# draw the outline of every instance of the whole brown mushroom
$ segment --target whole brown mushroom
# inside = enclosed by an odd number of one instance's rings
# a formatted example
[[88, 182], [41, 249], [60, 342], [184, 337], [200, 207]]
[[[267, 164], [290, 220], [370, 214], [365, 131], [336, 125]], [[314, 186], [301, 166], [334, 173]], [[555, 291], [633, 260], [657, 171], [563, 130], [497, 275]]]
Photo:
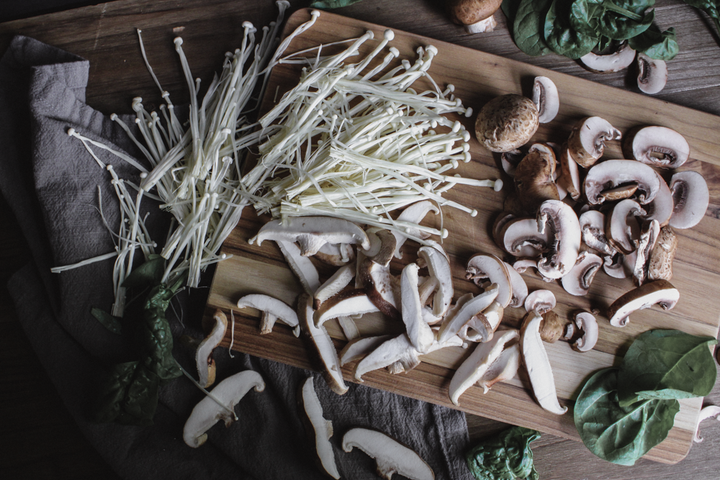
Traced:
[[499, 153], [512, 151], [527, 143], [537, 130], [539, 123], [539, 114], [536, 106], [532, 100], [521, 95], [513, 94], [508, 94], [496, 97], [484, 105], [478, 115], [475, 126], [476, 137], [481, 144], [491, 151]]
[[479, 33], [492, 31], [497, 24], [493, 14], [500, 8], [503, 0], [448, 0], [447, 5], [452, 21], [457, 24], [464, 25], [468, 33]]

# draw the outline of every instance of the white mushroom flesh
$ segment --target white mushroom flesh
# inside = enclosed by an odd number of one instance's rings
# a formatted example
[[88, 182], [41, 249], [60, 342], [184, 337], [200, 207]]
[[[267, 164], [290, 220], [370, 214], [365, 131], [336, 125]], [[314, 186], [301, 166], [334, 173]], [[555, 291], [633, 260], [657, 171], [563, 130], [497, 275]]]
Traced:
[[690, 149], [687, 140], [679, 133], [671, 128], [660, 126], [649, 126], [639, 129], [632, 138], [632, 143], [631, 147], [633, 156], [638, 161], [660, 168], [677, 168], [685, 163], [689, 157]]
[[610, 320], [611, 325], [617, 327], [622, 327], [626, 326], [632, 313], [639, 310], [649, 308], [656, 304], [661, 306], [665, 310], [673, 309], [679, 299], [679, 291], [668, 282], [664, 280], [654, 280], [656, 281], [646, 283], [626, 293], [619, 298], [609, 307], [607, 315]]
[[406, 328], [406, 332], [413, 346], [417, 349], [419, 353], [426, 353], [435, 339], [434, 334], [429, 325], [424, 321], [422, 313], [423, 307], [418, 288], [418, 272], [419, 268], [416, 264], [412, 263], [403, 268], [401, 275], [401, 288], [402, 302], [401, 313], [403, 322]]
[[195, 357], [198, 374], [198, 383], [206, 388], [213, 384], [215, 380], [215, 364], [212, 358], [212, 352], [224, 337], [227, 329], [227, 317], [221, 310], [217, 310], [213, 316], [214, 324], [212, 330], [204, 340], [197, 346]]
[[551, 249], [542, 255], [542, 257], [538, 262], [538, 270], [543, 277], [551, 279], [560, 278], [569, 272], [575, 264], [581, 244], [581, 232], [578, 217], [570, 206], [558, 200], [547, 200], [539, 207], [537, 221], [539, 231], [549, 230], [554, 239]]
[[338, 244], [356, 244], [365, 249], [369, 248], [369, 239], [363, 230], [353, 223], [343, 219], [323, 216], [306, 216], [304, 217], [291, 217], [283, 221], [274, 220], [263, 225], [257, 235], [249, 240], [250, 245], [256, 242], [259, 246], [265, 240], [275, 240], [297, 242], [300, 246], [302, 256], [313, 256], [325, 243]]
[[258, 310], [263, 313], [263, 319], [261, 322], [261, 334], [271, 333], [275, 320], [279, 320], [286, 325], [292, 327], [296, 336], [299, 336], [299, 323], [296, 311], [282, 301], [269, 295], [261, 294], [249, 294], [240, 298], [237, 303], [237, 308], [252, 308]]
[[337, 466], [334, 451], [330, 439], [333, 434], [333, 426], [331, 421], [324, 418], [322, 406], [314, 388], [314, 381], [313, 377], [309, 377], [304, 383], [301, 390], [301, 397], [304, 412], [312, 428], [316, 452], [322, 467], [332, 478], [339, 479], [340, 475]]
[[676, 173], [671, 177], [670, 184], [670, 188], [674, 201], [674, 208], [673, 213], [669, 220], [669, 225], [677, 229], [685, 229], [690, 228], [698, 224], [704, 217], [709, 204], [709, 190], [706, 181], [700, 173], [689, 170]]
[[549, 123], [555, 118], [559, 110], [559, 96], [557, 88], [554, 82], [549, 78], [545, 76], [538, 76], [534, 78], [533, 87], [533, 101], [536, 105], [538, 109], [539, 115], [538, 119], [539, 123]]

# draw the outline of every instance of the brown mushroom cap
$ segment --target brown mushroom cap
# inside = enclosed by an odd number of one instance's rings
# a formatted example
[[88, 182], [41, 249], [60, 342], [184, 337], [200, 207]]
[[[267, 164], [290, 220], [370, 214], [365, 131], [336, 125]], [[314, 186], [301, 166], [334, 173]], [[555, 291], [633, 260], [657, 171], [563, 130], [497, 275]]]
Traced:
[[539, 125], [537, 108], [531, 99], [518, 94], [508, 94], [496, 97], [484, 105], [478, 115], [475, 126], [476, 137], [480, 143], [492, 152], [504, 152], [516, 149], [528, 142], [537, 129]]
[[503, 0], [451, 0], [447, 4], [451, 19], [455, 23], [461, 25], [470, 25], [486, 19], [495, 13], [501, 6]]
[[544, 200], [559, 200], [559, 192], [554, 180], [557, 161], [552, 148], [545, 144], [537, 143], [532, 145], [527, 154], [520, 162], [515, 169], [514, 182], [520, 204], [526, 213], [533, 214]]

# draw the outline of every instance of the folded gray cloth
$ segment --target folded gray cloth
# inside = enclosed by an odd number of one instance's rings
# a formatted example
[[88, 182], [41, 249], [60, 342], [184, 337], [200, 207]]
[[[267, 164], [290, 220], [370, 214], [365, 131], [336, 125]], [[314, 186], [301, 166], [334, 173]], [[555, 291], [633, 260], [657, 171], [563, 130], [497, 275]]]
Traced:
[[[66, 135], [69, 128], [139, 158], [130, 141], [116, 123], [84, 102], [89, 62], [26, 37], [16, 36], [0, 64], [0, 190], [10, 205], [33, 252], [32, 259], [9, 283], [20, 321], [50, 377], [81, 430], [118, 474], [126, 478], [171, 479], [241, 478], [246, 479], [326, 479], [313, 460], [313, 445], [308, 441], [297, 406], [297, 392], [302, 382], [313, 374], [325, 417], [333, 422], [336, 434], [332, 440], [342, 478], [375, 479], [374, 461], [358, 450], [343, 452], [339, 442], [344, 431], [354, 426], [370, 427], [385, 432], [418, 452], [432, 467], [438, 479], [472, 479], [462, 457], [469, 440], [463, 413], [355, 384], [341, 397], [331, 392], [319, 374], [238, 353], [232, 359], [225, 350], [215, 352], [219, 379], [249, 368], [260, 373], [267, 383], [264, 393], [249, 392], [236, 409], [239, 420], [226, 429], [221, 423], [209, 431], [209, 441], [198, 449], [189, 448], [182, 440], [183, 424], [203, 394], [185, 378], [178, 378], [161, 388], [158, 409], [152, 426], [144, 427], [92, 423], [90, 415], [100, 380], [110, 363], [132, 359], [132, 354], [122, 337], [112, 334], [89, 313], [92, 306], [109, 310], [112, 300], [112, 259], [58, 274], [49, 273], [52, 266], [70, 264], [114, 250], [112, 236], [98, 213], [98, 195], [102, 196], [103, 212], [113, 229], [118, 221], [116, 197], [110, 186], [108, 173], [99, 167], [80, 142]], [[192, 354], [178, 345], [180, 335], [200, 336], [199, 319], [188, 316], [170, 318], [176, 347], [174, 353], [179, 362], [192, 372]], [[136, 179], [134, 171], [111, 154], [96, 148], [95, 153], [123, 178]], [[202, 311], [192, 293], [179, 296], [170, 310]], [[147, 223], [156, 232], [163, 232], [167, 220], [159, 210], [151, 210]]]

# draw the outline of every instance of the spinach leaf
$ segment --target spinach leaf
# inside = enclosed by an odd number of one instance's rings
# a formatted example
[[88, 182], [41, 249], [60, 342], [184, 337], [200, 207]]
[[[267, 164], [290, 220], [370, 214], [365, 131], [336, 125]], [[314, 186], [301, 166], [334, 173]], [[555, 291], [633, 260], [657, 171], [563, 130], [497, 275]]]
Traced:
[[675, 31], [672, 27], [662, 33], [656, 25], [652, 25], [651, 27], [640, 35], [629, 39], [629, 43], [630, 47], [649, 56], [654, 59], [667, 61], [673, 59], [679, 51], [679, 46], [676, 39]]
[[545, 17], [543, 34], [548, 47], [556, 53], [573, 59], [577, 59], [591, 52], [598, 42], [599, 37], [594, 31], [588, 30], [579, 31], [573, 28], [570, 21], [570, 17], [568, 0], [553, 0]]
[[597, 32], [614, 40], [622, 41], [633, 37], [642, 33], [650, 27], [654, 20], [654, 9], [645, 14], [646, 9], [654, 5], [654, 0], [615, 0], [614, 2], [610, 0], [604, 0], [602, 3], [602, 12], [599, 18], [598, 28]]
[[99, 423], [116, 422], [121, 424], [145, 426], [152, 424], [152, 419], [156, 410], [158, 398], [158, 380], [154, 373], [146, 369], [140, 361], [132, 361], [114, 365], [114, 366], [101, 387], [98, 403], [96, 407], [94, 420]]
[[521, 427], [512, 427], [488, 439], [484, 440], [469, 451], [466, 455], [466, 463], [477, 480], [507, 480], [522, 479], [537, 480], [539, 476], [534, 467], [533, 460], [533, 453], [529, 445], [533, 441], [541, 437], [539, 432]]
[[123, 287], [128, 288], [143, 288], [160, 284], [165, 268], [165, 260], [160, 254], [151, 254], [146, 261], [133, 270], [123, 281]]
[[317, 0], [312, 2], [310, 6], [312, 8], [330, 9], [339, 8], [351, 5], [357, 3], [362, 0]]
[[501, 9], [507, 20], [507, 27], [510, 35], [514, 37], [513, 24], [516, 17], [519, 6], [522, 0], [503, 0], [501, 4]]
[[701, 10], [708, 14], [712, 18], [719, 33], [720, 33], [720, 1], [716, 0], [684, 0], [684, 4], [685, 3]]
[[714, 337], [696, 336], [675, 330], [651, 330], [638, 336], [627, 352], [620, 367], [618, 378], [618, 390], [620, 406], [628, 406], [637, 401], [650, 398], [669, 399], [689, 398], [707, 395], [713, 388], [716, 378], [717, 371], [714, 359], [709, 347], [717, 343]]
[[149, 294], [143, 309], [143, 321], [140, 326], [139, 333], [139, 342], [141, 350], [145, 352], [144, 360], [146, 367], [156, 375], [162, 383], [178, 377], [182, 374], [172, 354], [173, 342], [172, 334], [165, 313], [175, 292], [172, 288], [161, 284], [154, 288]]
[[576, 401], [574, 411], [574, 422], [584, 444], [595, 455], [611, 462], [623, 465], [632, 465], [653, 447], [666, 438], [674, 423], [674, 418], [679, 410], [679, 404], [677, 400], [646, 399], [629, 407], [622, 407], [617, 403], [618, 368], [608, 368], [597, 372], [586, 382]]
[[543, 32], [545, 15], [550, 5], [551, 0], [521, 0], [518, 6], [512, 29], [516, 45], [525, 53], [532, 56], [538, 56], [548, 54], [550, 50], [545, 42]]
[[91, 310], [91, 314], [104, 326], [112, 333], [120, 335], [123, 331], [122, 327], [121, 318], [114, 316], [107, 312], [99, 308], [93, 307]]

